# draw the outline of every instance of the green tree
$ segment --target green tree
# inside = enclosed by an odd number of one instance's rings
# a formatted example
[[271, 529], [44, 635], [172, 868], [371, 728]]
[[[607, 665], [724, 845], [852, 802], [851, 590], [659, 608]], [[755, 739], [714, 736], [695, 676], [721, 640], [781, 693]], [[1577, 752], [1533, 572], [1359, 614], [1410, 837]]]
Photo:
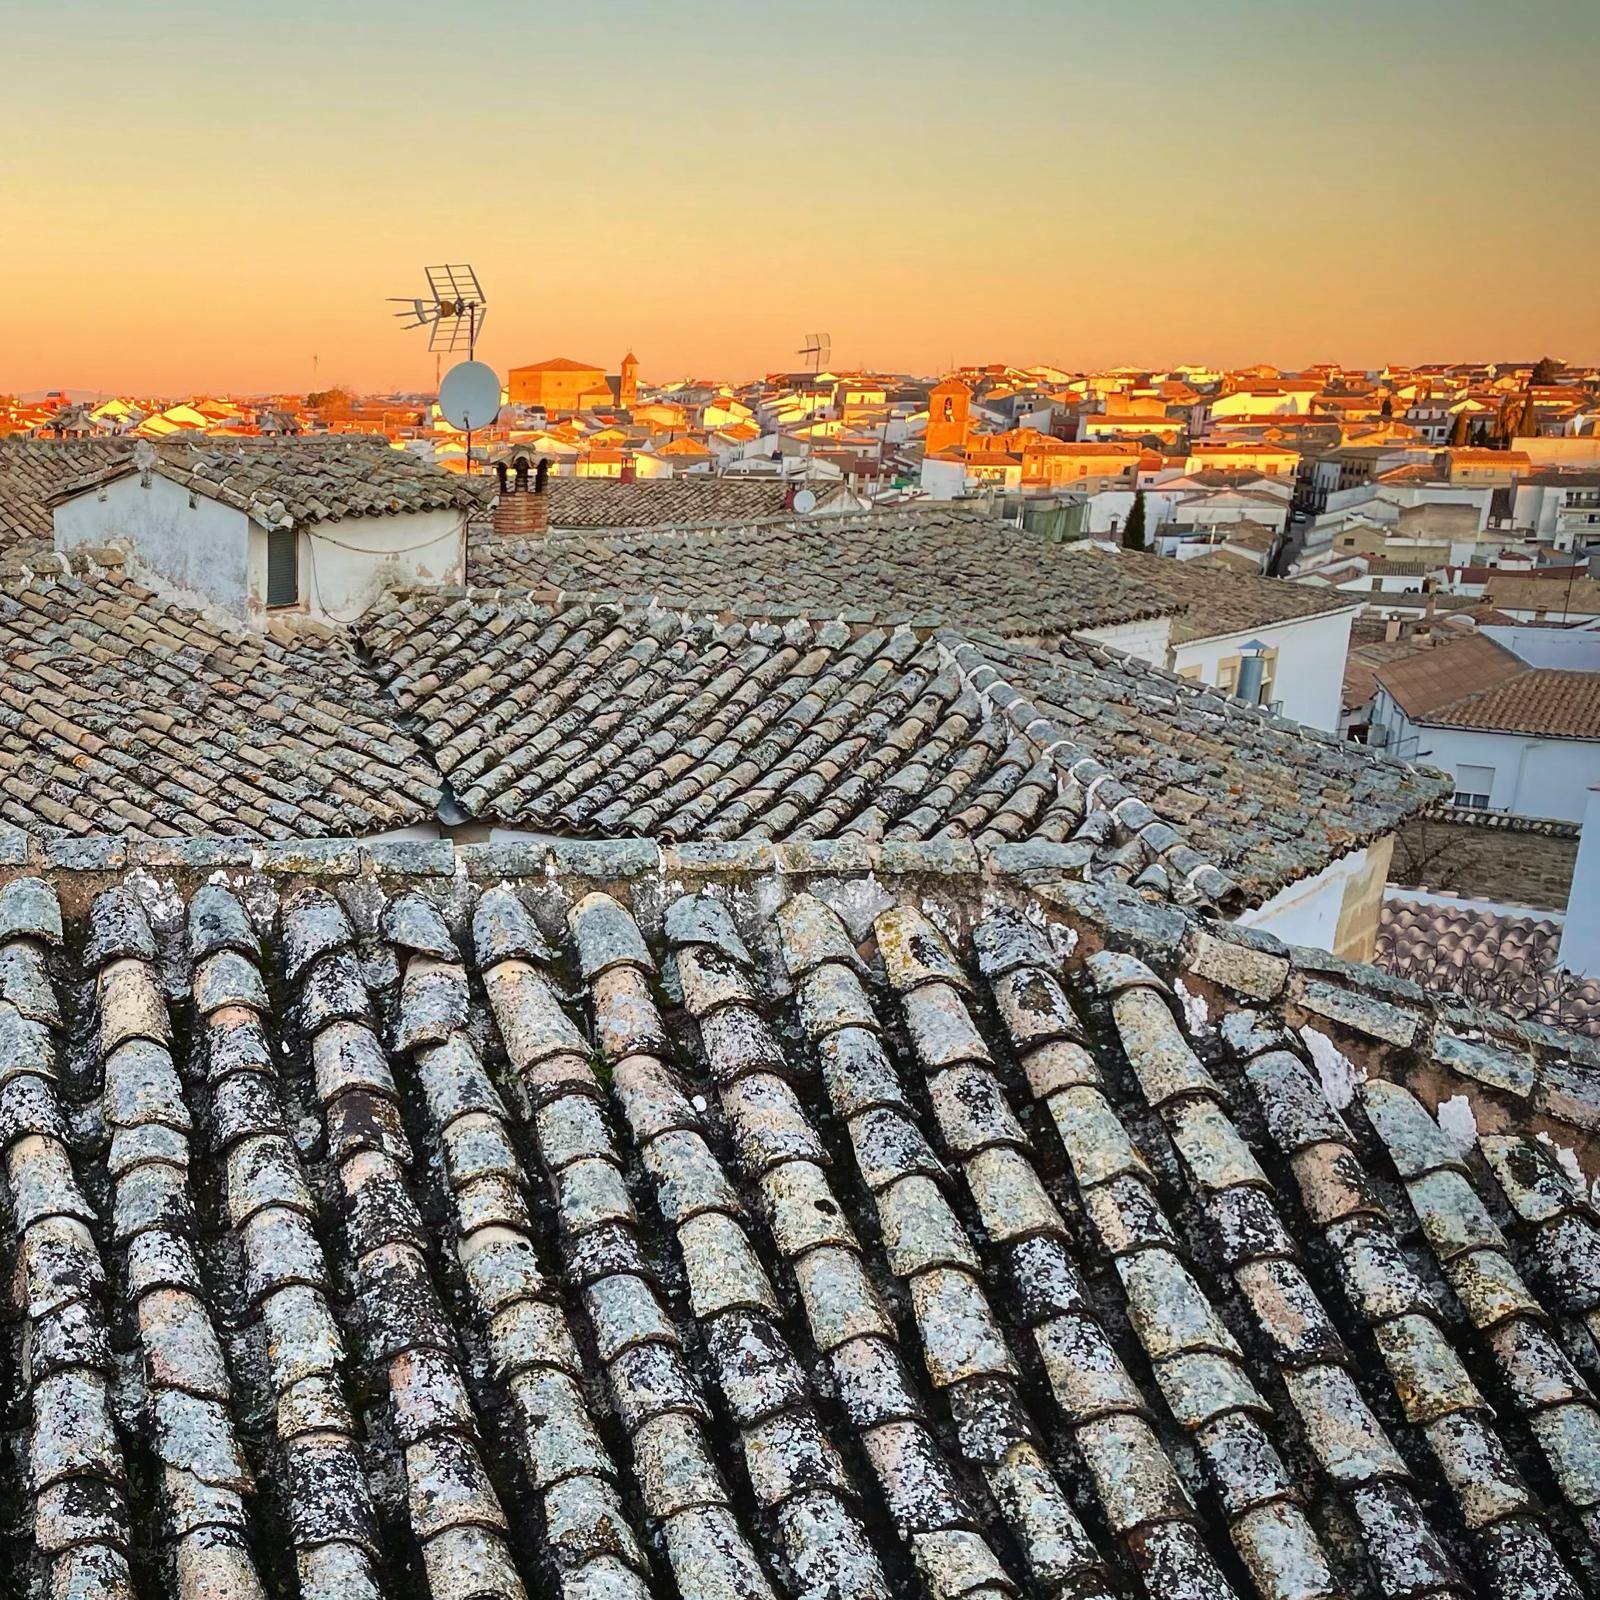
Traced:
[[1502, 402], [1497, 414], [1496, 420], [1490, 432], [1490, 448], [1506, 448], [1510, 439], [1514, 436], [1517, 428], [1520, 411], [1520, 399], [1516, 396], [1508, 396]]
[[1123, 547], [1130, 550], [1143, 551], [1146, 547], [1145, 527], [1146, 523], [1145, 498], [1144, 491], [1141, 489], [1136, 491], [1132, 505], [1123, 531], [1122, 540]]
[[1471, 422], [1468, 413], [1464, 410], [1456, 412], [1447, 442], [1450, 447], [1462, 447], [1468, 445]]
[[1540, 359], [1533, 368], [1530, 383], [1534, 385], [1549, 385], [1559, 383], [1563, 364], [1552, 357], [1546, 356]]
[[1538, 437], [1538, 421], [1531, 393], [1525, 395], [1518, 417], [1515, 436], [1521, 438]]
[[1380, 410], [1381, 417], [1386, 420], [1392, 418], [1393, 414], [1393, 405], [1392, 398], [1386, 396], [1382, 402]]
[[1487, 425], [1483, 420], [1479, 420], [1472, 430], [1471, 441], [1473, 448], [1487, 448], [1489, 444], [1489, 438]]

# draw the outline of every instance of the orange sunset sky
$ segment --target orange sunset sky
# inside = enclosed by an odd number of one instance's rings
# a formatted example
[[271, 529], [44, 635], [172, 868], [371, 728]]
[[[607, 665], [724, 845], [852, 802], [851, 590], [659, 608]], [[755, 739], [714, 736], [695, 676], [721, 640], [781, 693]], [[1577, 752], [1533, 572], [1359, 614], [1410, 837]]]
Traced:
[[0, 16], [9, 153], [0, 182], [0, 391], [54, 387], [148, 393], [304, 391], [314, 378], [369, 388], [430, 386], [434, 369], [421, 338], [390, 319], [384, 297], [419, 291], [426, 261], [470, 260], [492, 305], [480, 356], [502, 367], [564, 353], [609, 367], [632, 344], [648, 381], [693, 372], [740, 378], [794, 363], [802, 329], [830, 329], [835, 363], [932, 372], [957, 361], [1049, 361], [1065, 365], [1485, 359], [1600, 359], [1600, 156], [1593, 116], [1600, 24], [1596, 0], [1352, 0], [1215, 0], [807, 3], [369, 4], [4, 4]]

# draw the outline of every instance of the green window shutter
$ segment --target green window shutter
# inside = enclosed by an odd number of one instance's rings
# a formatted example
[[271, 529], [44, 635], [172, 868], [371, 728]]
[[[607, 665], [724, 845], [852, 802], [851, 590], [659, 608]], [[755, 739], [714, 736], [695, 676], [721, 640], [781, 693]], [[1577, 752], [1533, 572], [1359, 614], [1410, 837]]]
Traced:
[[293, 530], [275, 530], [267, 532], [267, 602], [268, 607], [296, 604], [299, 599], [297, 563], [297, 533]]

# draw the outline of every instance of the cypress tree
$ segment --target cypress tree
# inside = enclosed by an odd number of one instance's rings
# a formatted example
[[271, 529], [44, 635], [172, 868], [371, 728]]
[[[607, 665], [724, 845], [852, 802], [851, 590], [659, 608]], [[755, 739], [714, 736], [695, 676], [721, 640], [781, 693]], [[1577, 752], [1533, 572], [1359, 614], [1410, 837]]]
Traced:
[[1136, 491], [1132, 505], [1123, 531], [1122, 542], [1124, 549], [1143, 551], [1146, 547], [1145, 528], [1146, 517], [1144, 491], [1141, 489]]
[[1467, 445], [1469, 438], [1470, 419], [1466, 410], [1456, 412], [1448, 440], [1449, 447], [1461, 447]]

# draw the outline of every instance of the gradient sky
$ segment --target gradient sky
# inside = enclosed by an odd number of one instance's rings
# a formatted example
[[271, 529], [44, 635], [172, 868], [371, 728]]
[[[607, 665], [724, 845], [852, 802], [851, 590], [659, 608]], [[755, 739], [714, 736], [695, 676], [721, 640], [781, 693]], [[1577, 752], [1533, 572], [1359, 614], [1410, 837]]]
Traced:
[[279, 1], [252, 6], [113, 0], [0, 0], [7, 156], [0, 176], [0, 392], [51, 387], [153, 392], [305, 390], [317, 376], [369, 388], [431, 385], [424, 337], [390, 320], [384, 296], [416, 292], [426, 261], [471, 260], [492, 305], [480, 356], [502, 367], [564, 353], [611, 369], [631, 343], [648, 381], [694, 372], [739, 378], [794, 364], [802, 329], [830, 330], [835, 364], [927, 371], [985, 359], [1084, 365], [1536, 358], [1600, 361], [1600, 175], [1593, 107], [1600, 52], [1597, 0], [987, 0], [813, 0], [803, 5], [670, 0]]

